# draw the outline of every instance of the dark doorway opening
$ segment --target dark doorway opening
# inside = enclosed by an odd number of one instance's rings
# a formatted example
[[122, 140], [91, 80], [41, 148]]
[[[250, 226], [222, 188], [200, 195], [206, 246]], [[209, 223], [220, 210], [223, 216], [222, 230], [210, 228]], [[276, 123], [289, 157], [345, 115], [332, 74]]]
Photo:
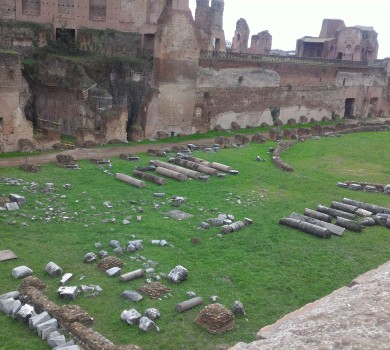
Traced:
[[220, 40], [219, 38], [215, 38], [214, 45], [214, 50], [219, 51], [220, 49]]
[[355, 99], [353, 98], [347, 98], [345, 102], [345, 112], [344, 117], [347, 118], [352, 118], [354, 114], [354, 109]]
[[336, 58], [341, 60], [343, 56], [342, 52], [338, 52], [337, 57]]
[[75, 39], [76, 33], [75, 29], [60, 28], [56, 28], [56, 40], [57, 44], [61, 44], [65, 46], [74, 46], [75, 44]]

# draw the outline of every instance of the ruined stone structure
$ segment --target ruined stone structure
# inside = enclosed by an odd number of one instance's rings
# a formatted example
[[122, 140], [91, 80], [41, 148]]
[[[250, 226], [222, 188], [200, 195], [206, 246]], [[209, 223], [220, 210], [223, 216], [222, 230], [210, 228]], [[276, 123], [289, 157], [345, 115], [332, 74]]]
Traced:
[[323, 19], [322, 28], [319, 37], [312, 37], [306, 36], [297, 40], [296, 49], [296, 55], [300, 57], [317, 57], [331, 59], [335, 59], [359, 61], [368, 61], [377, 59], [378, 47], [377, 34], [373, 28], [360, 26], [346, 27], [342, 20], [334, 19]]
[[20, 57], [16, 52], [4, 52], [0, 50], [0, 139], [0, 152], [5, 152], [16, 151], [20, 149], [20, 140], [26, 140], [32, 143], [33, 139], [33, 132], [32, 123], [25, 118], [24, 109], [29, 97], [29, 90], [27, 84], [22, 77]]
[[261, 32], [256, 35], [251, 36], [251, 43], [249, 51], [252, 54], [256, 54], [269, 55], [271, 51], [272, 45], [272, 36], [267, 30]]
[[234, 37], [232, 43], [232, 51], [235, 52], [240, 52], [244, 53], [247, 52], [248, 48], [248, 43], [250, 31], [249, 27], [245, 19], [241, 18], [236, 22], [236, 28]]
[[200, 39], [200, 46], [202, 50], [226, 51], [226, 44], [223, 26], [224, 0], [211, 0], [211, 7], [209, 0], [197, 0], [197, 5], [195, 15], [195, 24], [199, 31]]
[[[82, 61], [48, 55], [25, 62], [23, 74], [27, 77], [34, 100], [34, 125], [77, 137], [78, 143], [135, 140], [166, 135], [188, 134], [208, 131], [218, 126], [224, 128], [254, 126], [276, 123], [273, 111], [278, 111], [278, 123], [305, 120], [319, 120], [341, 117], [390, 115], [390, 91], [388, 62], [371, 60], [377, 53], [376, 32], [360, 27], [346, 28], [342, 20], [325, 20], [319, 38], [311, 39], [315, 48], [319, 41], [320, 57], [271, 56], [272, 37], [267, 30], [253, 36], [248, 49], [249, 28], [244, 18], [238, 21], [232, 48], [227, 51], [223, 29], [224, 0], [198, 0], [194, 21], [189, 6], [189, 0], [88, 0], [57, 0], [50, 2], [26, 0], [20, 1], [8, 0], [1, 3], [0, 48], [16, 49], [29, 59], [34, 48], [50, 43], [50, 36], [76, 35], [79, 48], [106, 56], [124, 57], [122, 59]], [[142, 51], [142, 59], [127, 59], [139, 54], [139, 48], [153, 49], [153, 58]], [[342, 53], [342, 59], [328, 61], [329, 51]], [[303, 41], [301, 51], [311, 53], [312, 47]], [[5, 72], [9, 69], [6, 62], [0, 61], [0, 67]], [[363, 57], [369, 61], [360, 62]]]

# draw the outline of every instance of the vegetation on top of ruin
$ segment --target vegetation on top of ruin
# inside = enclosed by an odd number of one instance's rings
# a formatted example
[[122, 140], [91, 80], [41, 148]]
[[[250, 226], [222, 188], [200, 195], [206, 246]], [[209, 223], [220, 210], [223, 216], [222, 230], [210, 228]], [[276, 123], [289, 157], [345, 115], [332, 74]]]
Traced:
[[1, 49], [0, 50], [0, 54], [15, 55], [19, 55], [19, 53], [13, 50]]
[[[389, 132], [351, 134], [338, 138], [326, 138], [298, 143], [283, 154], [284, 160], [295, 167], [293, 173], [279, 171], [271, 162], [256, 162], [257, 155], [270, 159], [267, 151], [275, 142], [234, 149], [222, 150], [214, 154], [196, 152], [195, 156], [233, 166], [241, 174], [220, 179], [214, 177], [208, 182], [189, 181], [185, 184], [169, 180], [163, 188], [149, 183], [145, 189], [137, 189], [120, 182], [98, 170], [98, 166], [87, 161], [78, 161], [81, 171], [66, 170], [53, 164], [44, 164], [39, 174], [24, 173], [15, 168], [2, 169], [2, 177], [13, 177], [37, 183], [38, 189], [50, 182], [54, 183], [57, 202], [52, 201], [53, 195], [39, 191], [20, 192], [27, 197], [27, 203], [17, 212], [0, 212], [2, 248], [14, 250], [20, 259], [0, 263], [0, 294], [17, 289], [21, 281], [12, 278], [10, 272], [15, 266], [26, 265], [33, 269], [35, 275], [48, 284], [47, 295], [59, 305], [74, 303], [84, 308], [95, 320], [94, 328], [116, 344], [136, 344], [147, 350], [167, 349], [212, 350], [218, 345], [253, 341], [258, 330], [294, 310], [350, 283], [355, 277], [389, 260], [389, 230], [378, 226], [367, 228], [360, 234], [346, 232], [344, 236], [323, 240], [277, 224], [281, 217], [323, 204], [347, 197], [388, 207], [388, 195], [353, 191], [335, 186], [337, 182], [350, 180], [386, 183], [389, 175], [388, 164], [382, 155], [390, 153]], [[94, 244], [99, 241], [112, 254], [108, 242], [114, 238], [125, 244], [133, 236], [144, 241], [144, 248], [139, 254], [158, 262], [156, 272], [168, 272], [177, 265], [184, 265], [189, 271], [189, 280], [177, 285], [161, 281], [172, 289], [171, 296], [158, 301], [147, 298], [135, 305], [119, 296], [126, 289], [135, 290], [145, 283], [144, 279], [124, 283], [108, 277], [93, 264], [85, 264], [82, 259], [87, 252], [96, 251]], [[235, 300], [241, 300], [246, 310], [246, 316], [235, 316], [235, 329], [221, 335], [211, 335], [193, 322], [212, 295], [218, 295], [222, 304], [230, 308]], [[74, 284], [98, 284], [104, 291], [93, 299], [80, 294], [74, 302], [60, 300], [57, 291], [60, 281], [45, 274], [44, 267], [51, 260], [67, 271], [74, 273]], [[45, 350], [47, 345], [25, 326], [0, 314], [0, 343], [5, 349]], [[220, 212], [232, 213], [238, 219], [252, 217], [254, 224], [239, 232], [217, 238], [218, 228], [201, 231], [197, 229], [200, 222], [215, 216]], [[162, 318], [156, 321], [161, 330], [158, 334], [141, 332], [137, 327], [131, 327], [120, 320], [122, 310], [134, 308], [142, 312], [149, 307], [159, 308]], [[153, 198], [153, 192], [166, 192], [166, 198], [178, 195], [188, 198], [180, 209], [195, 216], [191, 219], [181, 222], [165, 218], [164, 211], [172, 209], [165, 199]], [[204, 305], [181, 314], [175, 313], [174, 306], [187, 298], [186, 293], [191, 290], [205, 299]], [[112, 159], [113, 172], [131, 173], [136, 166], [147, 163], [152, 157], [140, 153], [141, 162], [131, 163], [116, 158]], [[69, 220], [55, 219], [44, 221], [47, 205], [68, 212]], [[142, 263], [123, 255], [123, 272], [142, 268]], [[1, 196], [23, 190], [23, 185], [16, 188], [0, 183]], [[164, 248], [150, 244], [151, 239], [165, 239], [172, 245]], [[122, 219], [130, 214], [133, 218], [128, 226], [122, 225]], [[108, 209], [103, 206], [103, 201], [111, 201], [114, 208]], [[153, 202], [160, 203], [161, 211], [153, 210]], [[71, 191], [62, 188], [67, 182], [72, 185]], [[143, 207], [144, 213], [137, 214], [137, 207]], [[142, 222], [135, 221], [136, 215], [142, 215]], [[116, 217], [116, 222], [101, 222]], [[21, 225], [22, 221], [28, 224], [27, 230]], [[195, 236], [200, 244], [191, 243]]]

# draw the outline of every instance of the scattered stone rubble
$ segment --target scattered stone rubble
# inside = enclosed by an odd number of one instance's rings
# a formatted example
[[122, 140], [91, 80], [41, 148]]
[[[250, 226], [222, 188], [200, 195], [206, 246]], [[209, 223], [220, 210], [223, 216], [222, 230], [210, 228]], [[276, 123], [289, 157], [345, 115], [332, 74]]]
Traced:
[[338, 182], [336, 186], [346, 188], [353, 190], [360, 190], [366, 192], [374, 192], [381, 193], [390, 194], [390, 186], [388, 183], [387, 185], [381, 184], [363, 182], [347, 181], [345, 182]]
[[56, 156], [57, 161], [57, 165], [60, 167], [70, 169], [76, 169], [76, 170], [80, 169], [76, 161], [72, 156], [60, 154]]

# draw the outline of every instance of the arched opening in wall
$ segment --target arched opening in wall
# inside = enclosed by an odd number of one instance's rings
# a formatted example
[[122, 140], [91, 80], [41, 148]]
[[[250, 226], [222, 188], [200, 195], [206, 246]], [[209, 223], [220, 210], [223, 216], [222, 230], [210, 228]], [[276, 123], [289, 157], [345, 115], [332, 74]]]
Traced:
[[343, 56], [342, 52], [338, 52], [337, 55], [337, 57], [336, 58], [341, 60], [343, 57]]
[[352, 118], [354, 115], [354, 109], [355, 99], [353, 98], [347, 98], [345, 101], [345, 110], [344, 117], [347, 118]]
[[75, 45], [75, 41], [76, 31], [75, 29], [61, 28], [56, 28], [56, 42], [66, 47], [73, 46]]
[[240, 42], [240, 34], [238, 32], [237, 37], [237, 41]]
[[143, 49], [145, 50], [149, 50], [153, 51], [154, 50], [154, 46], [155, 36], [154, 34], [145, 34], [143, 38]]

